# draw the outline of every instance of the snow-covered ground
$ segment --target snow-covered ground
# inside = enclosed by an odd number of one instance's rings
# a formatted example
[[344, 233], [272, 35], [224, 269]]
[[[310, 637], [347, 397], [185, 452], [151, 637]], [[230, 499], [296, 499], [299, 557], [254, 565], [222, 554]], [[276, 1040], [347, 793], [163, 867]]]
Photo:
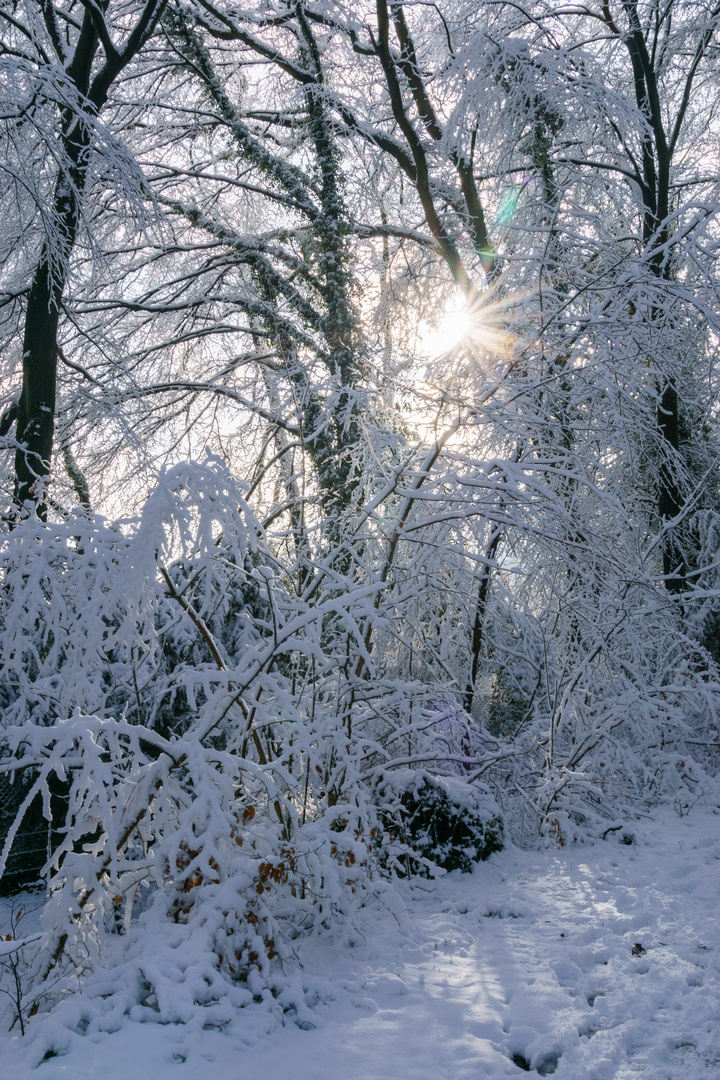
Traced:
[[[250, 1007], [223, 1031], [128, 1022], [116, 1032], [82, 1035], [58, 1032], [53, 1018], [40, 1020], [24, 1045], [15, 1036], [0, 1036], [0, 1075], [15, 1080], [289, 1080], [471, 1080], [553, 1074], [557, 1080], [707, 1080], [720, 1077], [720, 818], [717, 809], [697, 807], [685, 818], [664, 810], [655, 821], [642, 821], [619, 831], [596, 845], [537, 852], [507, 849], [476, 868], [472, 875], [452, 874], [442, 880], [405, 887], [406, 912], [400, 920], [386, 911], [371, 914], [363, 940], [340, 946], [314, 941], [303, 948], [304, 983], [318, 991], [311, 1022], [279, 1024], [268, 1009]], [[36, 1065], [44, 1044], [68, 1051]]]

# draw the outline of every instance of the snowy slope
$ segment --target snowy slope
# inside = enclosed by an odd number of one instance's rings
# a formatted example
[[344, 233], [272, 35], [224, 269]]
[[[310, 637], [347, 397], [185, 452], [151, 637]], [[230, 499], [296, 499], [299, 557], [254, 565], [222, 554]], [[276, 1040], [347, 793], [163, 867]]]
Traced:
[[[369, 913], [364, 940], [350, 944], [306, 943], [301, 954], [306, 992], [317, 996], [312, 1023], [279, 1023], [271, 1007], [250, 1007], [223, 1031], [126, 1022], [116, 1033], [75, 1034], [48, 1018], [39, 1021], [25, 1043], [5, 1035], [0, 1042], [0, 1074], [16, 1080], [141, 1080], [287, 1080], [471, 1080], [553, 1074], [557, 1080], [694, 1080], [720, 1078], [720, 817], [715, 809], [697, 809], [682, 819], [670, 811], [626, 829], [627, 844], [620, 830], [598, 845], [542, 852], [502, 851], [465, 877], [456, 872], [437, 883], [423, 882], [405, 890], [406, 912], [399, 920], [387, 911]], [[32, 1068], [50, 1045], [61, 1053]]]

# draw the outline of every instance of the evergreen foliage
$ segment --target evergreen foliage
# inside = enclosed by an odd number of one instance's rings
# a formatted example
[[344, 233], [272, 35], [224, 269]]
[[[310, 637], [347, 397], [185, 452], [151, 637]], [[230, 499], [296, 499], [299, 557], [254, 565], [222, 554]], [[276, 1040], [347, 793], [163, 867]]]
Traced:
[[420, 770], [408, 775], [396, 774], [378, 791], [382, 816], [391, 846], [393, 867], [400, 876], [434, 877], [440, 871], [448, 872], [458, 869], [465, 873], [471, 872], [474, 865], [502, 848], [502, 825], [490, 799], [476, 788], [471, 788], [454, 778], [433, 776]]

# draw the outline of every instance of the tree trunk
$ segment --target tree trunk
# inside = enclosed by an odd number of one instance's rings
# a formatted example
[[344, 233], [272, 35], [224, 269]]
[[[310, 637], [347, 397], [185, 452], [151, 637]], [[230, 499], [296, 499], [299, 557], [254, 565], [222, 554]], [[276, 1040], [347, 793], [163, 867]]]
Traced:
[[47, 512], [46, 489], [51, 467], [55, 421], [59, 314], [71, 256], [77, 234], [81, 201], [87, 176], [89, 141], [88, 129], [73, 116], [65, 118], [65, 127], [72, 132], [63, 138], [65, 164], [58, 176], [55, 189], [54, 211], [59, 233], [58, 252], [56, 258], [45, 244], [28, 298], [23, 343], [23, 385], [17, 413], [17, 440], [19, 445], [15, 457], [15, 501], [21, 507], [29, 502], [40, 518], [45, 519]]
[[[47, 483], [50, 473], [53, 447], [56, 397], [59, 314], [80, 218], [90, 159], [92, 118], [105, 106], [110, 87], [151, 36], [167, 0], [147, 0], [119, 49], [105, 20], [108, 3], [86, 4], [82, 20], [77, 26], [74, 48], [70, 44], [71, 30], [66, 43], [59, 31], [58, 15], [50, 0], [41, 6], [55, 52], [55, 61], [61, 65], [62, 81], [77, 94], [80, 109], [68, 106], [62, 110], [59, 139], [62, 156], [53, 196], [53, 215], [57, 230], [56, 243], [44, 243], [28, 298], [23, 343], [23, 386], [16, 413], [18, 447], [15, 460], [15, 503], [44, 519], [47, 513]], [[96, 68], [100, 43], [105, 60]], [[50, 72], [52, 66], [44, 56], [44, 63]]]
[[503, 535], [503, 528], [498, 524], [489, 542], [485, 555], [485, 564], [479, 581], [471, 645], [471, 660], [469, 673], [463, 697], [463, 706], [466, 713], [471, 717], [481, 651], [483, 643], [485, 621], [492, 568], [500, 541]]

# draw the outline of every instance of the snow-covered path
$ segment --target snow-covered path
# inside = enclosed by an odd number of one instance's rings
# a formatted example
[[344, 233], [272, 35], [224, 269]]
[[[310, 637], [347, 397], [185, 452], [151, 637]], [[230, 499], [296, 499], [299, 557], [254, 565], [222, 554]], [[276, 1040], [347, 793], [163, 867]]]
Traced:
[[67, 1054], [41, 1063], [36, 1069], [14, 1040], [0, 1042], [0, 1074], [19, 1080], [186, 1080], [471, 1080], [553, 1074], [557, 1080], [707, 1080], [720, 1078], [720, 815], [698, 808], [687, 818], [664, 813], [660, 821], [632, 826], [633, 844], [623, 844], [621, 833], [612, 834], [605, 843], [551, 852], [503, 851], [468, 875], [453, 874], [438, 883], [425, 882], [413, 889], [403, 926], [386, 912], [369, 923], [365, 939], [353, 948], [314, 944], [304, 952], [306, 984], [318, 988], [317, 1028], [302, 1030], [293, 1023], [268, 1029], [269, 1014], [247, 1010], [228, 1031], [189, 1031], [178, 1026], [128, 1024], [116, 1033], [72, 1038]]

